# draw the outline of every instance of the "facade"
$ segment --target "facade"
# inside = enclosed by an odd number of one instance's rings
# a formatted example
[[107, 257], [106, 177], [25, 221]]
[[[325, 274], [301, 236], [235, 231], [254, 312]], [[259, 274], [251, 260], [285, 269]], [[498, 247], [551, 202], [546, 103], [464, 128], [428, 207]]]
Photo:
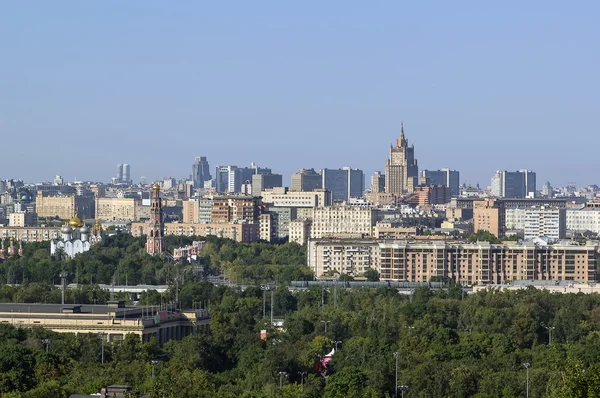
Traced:
[[[238, 242], [250, 243], [259, 240], [259, 223], [240, 222], [222, 223], [179, 223], [173, 222], [164, 224], [165, 231], [165, 235], [188, 236], [195, 236], [199, 237], [210, 236], [215, 236], [234, 240]], [[149, 235], [149, 223], [132, 223], [131, 227], [132, 235], [135, 236]]]
[[181, 221], [184, 223], [212, 223], [213, 198], [202, 198], [200, 199], [191, 199], [182, 201], [182, 217]]
[[156, 182], [153, 186], [153, 195], [151, 199], [150, 219], [147, 225], [147, 229], [146, 233], [147, 237], [146, 246], [146, 251], [152, 255], [164, 253], [166, 250], [166, 243], [164, 226], [163, 217], [162, 204], [160, 196], [160, 187]]
[[272, 215], [272, 226], [273, 238], [278, 239], [283, 239], [288, 238], [289, 234], [289, 225], [291, 221], [297, 219], [297, 209], [292, 207], [273, 207], [275, 206], [269, 208], [268, 213]]
[[0, 226], [0, 240], [11, 239], [16, 241], [31, 242], [40, 242], [58, 239], [60, 234], [60, 228], [52, 227], [4, 227]]
[[193, 165], [192, 166], [192, 175], [193, 187], [197, 189], [203, 189], [206, 181], [208, 181], [212, 179], [208, 162], [205, 156], [196, 157]]
[[100, 333], [105, 342], [119, 342], [124, 340], [127, 334], [133, 334], [139, 337], [142, 342], [148, 342], [154, 337], [160, 345], [170, 340], [179, 340], [188, 335], [195, 334], [208, 333], [209, 329], [210, 317], [208, 310], [196, 310], [178, 311], [174, 308], [140, 307], [125, 307], [124, 303], [119, 302], [106, 305], [85, 305], [35, 304], [0, 304], [0, 322], [11, 324], [18, 327], [42, 327], [58, 333], [88, 333], [96, 335]]
[[536, 194], [536, 173], [525, 169], [514, 172], [502, 171], [497, 171], [492, 178], [491, 183], [491, 194], [496, 197], [503, 198], [534, 198]]
[[74, 217], [66, 224], [61, 229], [62, 238], [51, 241], [51, 255], [63, 254], [70, 258], [72, 258], [79, 254], [89, 251], [92, 245], [102, 243], [102, 231], [98, 223], [90, 230], [78, 217]]
[[373, 235], [373, 227], [377, 220], [377, 211], [371, 208], [367, 208], [347, 206], [336, 206], [334, 207], [323, 207], [315, 208], [313, 212], [311, 231], [311, 238], [338, 237], [367, 237]]
[[505, 217], [505, 211], [504, 202], [496, 199], [483, 199], [485, 200], [473, 201], [473, 214], [474, 230], [475, 232], [482, 231], [488, 231], [498, 238], [504, 236], [506, 228]]
[[251, 196], [260, 196], [262, 191], [266, 189], [271, 189], [275, 187], [282, 187], [282, 174], [253, 174], [251, 181]]
[[57, 217], [64, 220], [69, 220], [78, 215], [83, 219], [90, 218], [94, 218], [94, 211], [95, 205], [93, 195], [75, 195], [77, 194], [67, 195], [49, 196], [43, 192], [38, 191], [36, 198], [36, 212], [38, 217], [47, 218], [52, 218]]
[[424, 170], [420, 172], [420, 184], [425, 186], [436, 185], [442, 185], [450, 189], [451, 196], [458, 196], [460, 193], [460, 177], [459, 172], [455, 170], [451, 170], [447, 168], [443, 168], [440, 170]]
[[417, 282], [427, 282], [436, 277], [454, 279], [457, 283], [470, 284], [491, 284], [525, 280], [565, 280], [585, 282], [595, 280], [597, 268], [598, 244], [580, 245], [536, 245], [532, 243], [509, 245], [494, 245], [486, 242], [470, 243], [449, 243], [444, 241], [421, 243], [402, 241], [386, 241], [351, 239], [311, 239], [308, 244], [307, 264], [319, 278], [330, 271], [358, 276], [368, 267], [378, 270], [381, 280]]
[[293, 191], [305, 191], [303, 192], [311, 191], [323, 188], [322, 183], [322, 178], [321, 174], [316, 172], [313, 168], [309, 169], [300, 169], [299, 172], [295, 173], [291, 176], [291, 185], [290, 190]]
[[566, 229], [573, 231], [590, 231], [597, 234], [600, 233], [600, 208], [587, 207], [582, 209], [566, 209]]
[[322, 181], [322, 185], [324, 189], [332, 192], [333, 201], [346, 201], [352, 198], [362, 198], [364, 191], [364, 174], [362, 170], [356, 169], [352, 169], [349, 167], [345, 167], [341, 169], [324, 169], [321, 171]]
[[16, 211], [8, 214], [8, 225], [12, 227], [30, 227], [35, 225], [36, 221], [35, 213], [31, 212], [23, 211]]
[[211, 217], [213, 223], [225, 223], [245, 221], [246, 222], [257, 222], [260, 214], [259, 204], [261, 198], [250, 196], [238, 195], [240, 196], [227, 196], [213, 197], [212, 202], [212, 210]]
[[139, 214], [140, 207], [142, 206], [141, 200], [136, 198], [114, 197], [109, 198], [105, 197], [102, 198], [98, 197], [95, 200], [95, 212], [96, 218], [107, 221], [136, 221], [140, 219]]
[[411, 193], [418, 184], [418, 166], [417, 161], [414, 156], [414, 145], [409, 147], [408, 142], [405, 137], [403, 126], [402, 125], [400, 138], [397, 141], [395, 147], [390, 144], [390, 158], [386, 161], [385, 174], [385, 192], [393, 194], [398, 196], [407, 193]]
[[525, 209], [524, 216], [524, 239], [528, 240], [540, 237], [548, 238], [553, 241], [566, 238], [566, 209], [562, 208], [549, 208], [541, 207], [539, 208], [531, 208]]
[[298, 218], [289, 222], [289, 242], [294, 242], [300, 245], [306, 245], [310, 237], [311, 232], [312, 220], [308, 218]]
[[414, 191], [404, 201], [414, 206], [425, 207], [440, 204], [445, 204], [450, 202], [451, 196], [450, 189], [443, 185], [438, 185], [436, 186], [433, 185], [429, 186], [421, 186], [415, 187]]
[[332, 205], [332, 195], [330, 191], [324, 190], [315, 190], [307, 192], [293, 191], [289, 191], [284, 187], [263, 191], [261, 194], [262, 202], [277, 207], [290, 207], [305, 208], [324, 207]]

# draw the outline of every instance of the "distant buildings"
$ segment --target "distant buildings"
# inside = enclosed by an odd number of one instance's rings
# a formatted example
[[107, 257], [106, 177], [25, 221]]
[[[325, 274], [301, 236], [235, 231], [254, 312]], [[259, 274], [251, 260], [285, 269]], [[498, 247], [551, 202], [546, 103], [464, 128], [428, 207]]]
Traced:
[[216, 184], [216, 191], [220, 193], [240, 193], [243, 184], [252, 183], [253, 174], [272, 174], [271, 169], [258, 167], [254, 163], [249, 167], [240, 168], [236, 166], [217, 166], [215, 176]]
[[324, 188], [323, 187], [321, 174], [316, 172], [313, 168], [309, 169], [300, 169], [299, 172], [295, 173], [291, 176], [291, 184], [290, 191], [311, 191]]
[[151, 210], [150, 219], [147, 225], [147, 232], [146, 251], [150, 254], [159, 254], [165, 252], [167, 248], [166, 245], [165, 232], [163, 219], [162, 204], [160, 196], [160, 186], [156, 182], [153, 186], [153, 195], [151, 199]]
[[126, 184], [131, 184], [130, 164], [120, 164], [118, 165], [117, 166], [117, 176], [115, 180], [115, 183]]
[[460, 177], [459, 172], [455, 170], [451, 170], [447, 168], [443, 168], [440, 170], [435, 171], [431, 170], [425, 170], [421, 171], [420, 176], [420, 184], [425, 186], [436, 185], [441, 185], [450, 189], [450, 194], [453, 196], [458, 196], [460, 193]]
[[212, 179], [208, 162], [206, 157], [202, 156], [200, 157], [196, 157], [194, 163], [192, 167], [192, 179], [194, 188], [200, 189], [204, 188], [205, 182]]
[[251, 182], [251, 194], [256, 197], [260, 196], [262, 191], [276, 187], [282, 187], [283, 183], [283, 178], [281, 174], [274, 174], [270, 173], [268, 174], [253, 174]]
[[385, 192], [385, 175], [380, 172], [381, 171], [377, 171], [372, 175], [371, 179], [371, 183], [370, 188], [371, 193], [381, 193]]
[[36, 198], [36, 210], [38, 217], [42, 217], [53, 218], [58, 217], [59, 219], [68, 220], [78, 215], [84, 219], [90, 218], [94, 218], [95, 209], [94, 198], [93, 194], [79, 195], [74, 194], [66, 195], [50, 196], [38, 190]]
[[352, 169], [349, 167], [345, 167], [341, 169], [323, 169], [321, 172], [323, 189], [327, 190], [332, 192], [332, 197], [334, 201], [346, 201], [352, 198], [362, 198], [364, 191], [364, 174], [362, 170], [356, 169]]
[[396, 142], [396, 146], [390, 146], [390, 158], [386, 161], [385, 174], [385, 192], [393, 194], [398, 196], [407, 193], [411, 193], [418, 184], [418, 166], [417, 161], [414, 156], [414, 145], [409, 147], [408, 142], [405, 137], [403, 126], [402, 125], [400, 138]]
[[502, 171], [497, 171], [491, 179], [491, 194], [496, 197], [503, 198], [531, 198], [535, 197], [536, 191], [536, 173], [525, 169], [514, 172]]

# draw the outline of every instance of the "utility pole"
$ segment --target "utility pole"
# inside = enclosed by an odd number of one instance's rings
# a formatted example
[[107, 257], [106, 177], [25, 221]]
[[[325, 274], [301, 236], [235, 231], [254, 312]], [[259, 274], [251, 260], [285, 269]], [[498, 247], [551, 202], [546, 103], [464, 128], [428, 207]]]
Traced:
[[59, 275], [61, 279], [61, 283], [62, 299], [62, 305], [66, 304], [65, 303], [65, 298], [66, 280], [68, 273], [65, 271], [61, 271], [61, 272]]
[[398, 396], [398, 362], [399, 352], [397, 351], [393, 353], [393, 355], [395, 359], [395, 398], [399, 397]]
[[324, 332], [327, 333], [327, 324], [331, 322], [330, 320], [322, 320], [319, 322], [324, 323], [324, 327], [325, 326]]
[[552, 345], [552, 331], [556, 328], [553, 326], [547, 326], [545, 327], [549, 332], [549, 345]]
[[307, 372], [299, 372], [301, 371], [297, 372], [301, 377], [301, 390], [303, 391], [304, 378], [305, 377], [303, 376], [307, 374]]
[[107, 335], [103, 332], [99, 332], [98, 335], [98, 336], [101, 340], [101, 363], [103, 366], [105, 357], [104, 354], [104, 336]]
[[526, 397], [529, 398], [529, 372], [528, 370], [531, 365], [529, 364], [531, 363], [525, 362], [527, 363], [523, 363], [523, 365], [526, 369]]
[[154, 379], [155, 372], [154, 371], [155, 365], [158, 365], [159, 363], [159, 361], [157, 360], [153, 360], [151, 361], [152, 371], [152, 379]]
[[338, 348], [338, 344], [340, 344], [343, 342], [340, 340], [338, 341], [333, 341], [331, 342], [335, 345], [335, 349], [337, 353]]
[[271, 326], [275, 325], [274, 324], [273, 312], [274, 308], [274, 290], [275, 289], [271, 288], [271, 312], [270, 316], [271, 320]]
[[50, 339], [42, 339], [41, 342], [45, 345], [45, 349], [47, 353], [49, 349]]

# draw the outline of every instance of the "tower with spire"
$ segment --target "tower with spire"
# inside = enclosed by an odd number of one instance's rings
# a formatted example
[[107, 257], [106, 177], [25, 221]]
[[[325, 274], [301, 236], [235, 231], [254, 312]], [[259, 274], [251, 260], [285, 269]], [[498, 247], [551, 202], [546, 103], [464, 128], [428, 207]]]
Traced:
[[151, 201], [150, 218], [148, 228], [148, 233], [146, 245], [146, 249], [148, 253], [153, 255], [162, 253], [166, 251], [166, 242], [164, 232], [164, 227], [162, 205], [160, 197], [160, 187], [158, 183], [155, 183], [152, 188], [153, 190], [153, 195]]
[[396, 142], [396, 146], [390, 145], [390, 158], [386, 161], [385, 174], [385, 192], [397, 195], [401, 195], [413, 192], [418, 183], [418, 163], [414, 156], [414, 145], [409, 146], [408, 141], [405, 136], [404, 128], [402, 122], [400, 136]]

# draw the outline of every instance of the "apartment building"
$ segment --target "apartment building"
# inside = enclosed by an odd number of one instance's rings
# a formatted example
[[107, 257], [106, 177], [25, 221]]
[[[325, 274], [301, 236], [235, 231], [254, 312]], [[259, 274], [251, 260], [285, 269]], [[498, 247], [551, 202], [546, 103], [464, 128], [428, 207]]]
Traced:
[[359, 276], [367, 270], [371, 268], [378, 269], [379, 251], [379, 245], [376, 240], [368, 239], [311, 239], [308, 244], [307, 253], [308, 266], [312, 269], [316, 276], [325, 276], [331, 273], [345, 274], [353, 276]]
[[106, 221], [136, 221], [140, 219], [140, 209], [142, 205], [142, 201], [137, 198], [115, 197], [103, 197], [95, 199], [95, 206], [96, 218]]
[[47, 217], [52, 218], [57, 217], [61, 219], [68, 220], [78, 215], [81, 219], [94, 218], [95, 212], [94, 199], [93, 195], [88, 195], [82, 196], [73, 194], [71, 195], [64, 195], [50, 196], [43, 192], [38, 191], [36, 198], [36, 212], [39, 217]]
[[503, 202], [495, 199], [484, 199], [484, 200], [473, 201], [473, 209], [474, 231], [487, 231], [498, 237], [504, 236], [505, 232], [505, 211]]
[[330, 191], [324, 190], [315, 190], [306, 192], [302, 191], [290, 191], [285, 187], [275, 187], [269, 190], [265, 190], [261, 193], [262, 203], [269, 204], [275, 207], [286, 207], [309, 208], [331, 206], [332, 204], [332, 195]]
[[377, 212], [375, 209], [349, 206], [337, 206], [335, 207], [320, 207], [314, 209], [313, 214], [311, 232], [311, 238], [338, 237], [365, 237], [372, 236], [374, 227], [377, 220]]
[[213, 223], [225, 223], [242, 221], [253, 222], [258, 222], [260, 213], [259, 204], [260, 200], [258, 197], [248, 196], [221, 196], [212, 198], [212, 209], [211, 218]]
[[600, 233], [600, 208], [594, 207], [587, 207], [580, 209], [566, 209], [566, 229], [574, 231], [590, 231], [596, 233]]
[[300, 218], [300, 217], [295, 220], [290, 221], [289, 226], [289, 242], [294, 242], [303, 245], [307, 244], [311, 234], [312, 220], [306, 217]]
[[34, 242], [39, 242], [52, 240], [60, 238], [60, 228], [56, 227], [0, 227], [0, 238], [1, 240], [13, 238], [15, 241]]
[[[240, 242], [248, 243], [258, 241], [259, 237], [259, 223], [240, 222], [220, 223], [180, 223], [176, 222], [164, 224], [164, 235], [195, 236], [201, 237], [208, 236], [215, 236], [234, 240]], [[149, 234], [148, 223], [140, 223], [136, 222], [131, 225], [132, 235], [137, 237]]]

